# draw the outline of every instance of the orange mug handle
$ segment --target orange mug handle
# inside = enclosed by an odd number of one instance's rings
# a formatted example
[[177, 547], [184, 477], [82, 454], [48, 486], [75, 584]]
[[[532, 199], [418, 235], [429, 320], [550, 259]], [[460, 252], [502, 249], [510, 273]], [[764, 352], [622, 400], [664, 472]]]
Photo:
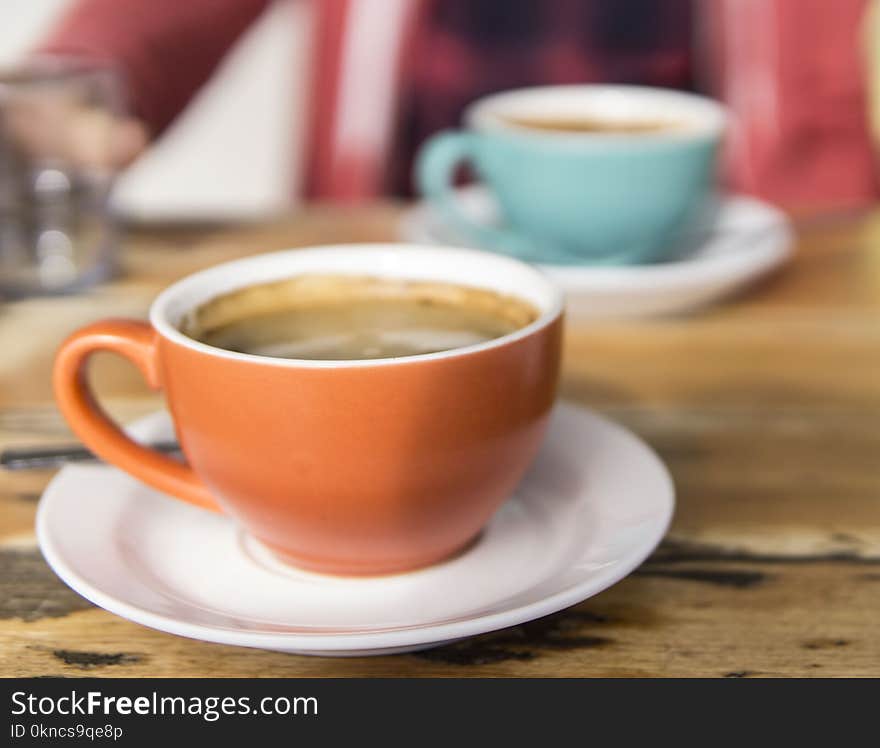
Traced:
[[142, 373], [151, 389], [160, 390], [161, 384], [157, 353], [158, 335], [150, 325], [135, 320], [109, 319], [92, 324], [77, 331], [64, 342], [56, 355], [53, 373], [53, 383], [56, 399], [61, 411], [75, 433], [97, 455], [160, 491], [197, 506], [216, 512], [222, 511], [207, 488], [189, 466], [134, 442], [111, 420], [97, 402], [87, 380], [86, 369], [90, 355], [98, 351], [112, 351], [132, 361]]

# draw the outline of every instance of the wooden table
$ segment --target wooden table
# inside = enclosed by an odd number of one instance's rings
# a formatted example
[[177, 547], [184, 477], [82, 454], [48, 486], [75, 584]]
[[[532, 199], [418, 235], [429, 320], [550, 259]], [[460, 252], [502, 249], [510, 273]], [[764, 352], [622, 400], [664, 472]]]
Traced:
[[[669, 536], [649, 561], [623, 582], [582, 604], [543, 620], [419, 654], [350, 659], [311, 658], [201, 643], [146, 629], [93, 607], [59, 582], [40, 557], [33, 535], [34, 508], [50, 473], [0, 474], [0, 675], [199, 676], [783, 676], [880, 676], [880, 213], [848, 217], [802, 227], [794, 264], [741, 297], [694, 316], [653, 321], [571, 325], [566, 337], [563, 394], [625, 423], [654, 446], [669, 465], [678, 488], [678, 510]], [[149, 228], [129, 233], [120, 278], [77, 297], [29, 300], [0, 307], [0, 447], [69, 441], [71, 435], [53, 407], [48, 380], [55, 345], [73, 328], [107, 315], [143, 316], [158, 289], [196, 269], [241, 255], [296, 245], [391, 238], [398, 208], [387, 206], [361, 210], [313, 209], [271, 226], [224, 228]], [[109, 410], [125, 421], [161, 406], [128, 364], [99, 356], [95, 378]]]

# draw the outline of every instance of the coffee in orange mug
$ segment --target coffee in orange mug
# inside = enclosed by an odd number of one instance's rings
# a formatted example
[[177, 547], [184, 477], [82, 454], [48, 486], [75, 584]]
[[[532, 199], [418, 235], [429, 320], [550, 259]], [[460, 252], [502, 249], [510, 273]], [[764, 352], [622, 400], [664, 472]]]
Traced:
[[[400, 572], [439, 562], [468, 546], [515, 487], [539, 449], [554, 399], [559, 368], [562, 309], [561, 293], [539, 271], [510, 258], [474, 251], [401, 245], [349, 245], [278, 252], [228, 263], [189, 276], [164, 291], [151, 306], [150, 321], [104, 320], [77, 331], [62, 345], [55, 362], [54, 385], [59, 406], [76, 433], [99, 456], [166, 494], [229, 517], [286, 561], [315, 571], [361, 575]], [[164, 391], [187, 464], [132, 442], [97, 406], [84, 374], [89, 355], [100, 350], [114, 351], [135, 362], [151, 386]]]

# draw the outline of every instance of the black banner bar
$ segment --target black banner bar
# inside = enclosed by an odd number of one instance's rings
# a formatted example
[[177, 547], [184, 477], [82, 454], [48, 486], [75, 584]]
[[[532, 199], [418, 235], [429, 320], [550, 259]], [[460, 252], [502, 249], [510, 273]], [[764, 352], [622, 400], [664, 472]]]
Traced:
[[0, 733], [0, 745], [83, 744], [102, 745], [182, 744], [187, 740], [221, 739], [226, 740], [284, 739], [286, 744], [304, 740], [362, 739], [366, 747], [390, 738], [415, 746], [446, 738], [470, 746], [475, 724], [491, 731], [494, 746], [502, 737], [539, 739], [566, 735], [583, 737], [577, 743], [596, 742], [611, 729], [616, 743], [645, 730], [677, 738], [696, 724], [712, 725], [706, 740], [745, 734], [758, 725], [764, 738], [770, 726], [785, 727], [785, 737], [826, 717], [849, 730], [874, 711], [876, 681], [610, 680], [551, 679], [544, 680], [390, 679], [9, 679], [0, 681], [6, 724]]

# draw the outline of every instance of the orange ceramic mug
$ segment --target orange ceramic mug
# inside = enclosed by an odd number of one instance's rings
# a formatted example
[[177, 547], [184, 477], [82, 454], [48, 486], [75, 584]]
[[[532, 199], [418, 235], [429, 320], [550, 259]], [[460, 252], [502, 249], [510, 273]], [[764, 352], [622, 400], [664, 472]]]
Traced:
[[[559, 366], [563, 303], [559, 290], [538, 271], [516, 260], [481, 252], [401, 245], [353, 245], [285, 251], [223, 264], [185, 278], [164, 291], [151, 306], [150, 321], [104, 320], [77, 331], [62, 346], [55, 361], [54, 386], [60, 408], [76, 433], [98, 455], [166, 494], [207, 509], [224, 513], [283, 558], [308, 569], [341, 574], [377, 574], [407, 570], [437, 562], [468, 545], [516, 485], [538, 450], [554, 398]], [[302, 273], [347, 274], [449, 282], [492, 289], [530, 302], [541, 312], [537, 321], [511, 334], [478, 345], [404, 358], [343, 361], [294, 360], [241, 354], [203, 344], [183, 335], [177, 327], [184, 314], [213, 297], [245, 286], [294, 276]], [[187, 465], [132, 442], [101, 410], [88, 386], [84, 370], [90, 354], [100, 350], [114, 351], [134, 361], [152, 387], [164, 390]]]

